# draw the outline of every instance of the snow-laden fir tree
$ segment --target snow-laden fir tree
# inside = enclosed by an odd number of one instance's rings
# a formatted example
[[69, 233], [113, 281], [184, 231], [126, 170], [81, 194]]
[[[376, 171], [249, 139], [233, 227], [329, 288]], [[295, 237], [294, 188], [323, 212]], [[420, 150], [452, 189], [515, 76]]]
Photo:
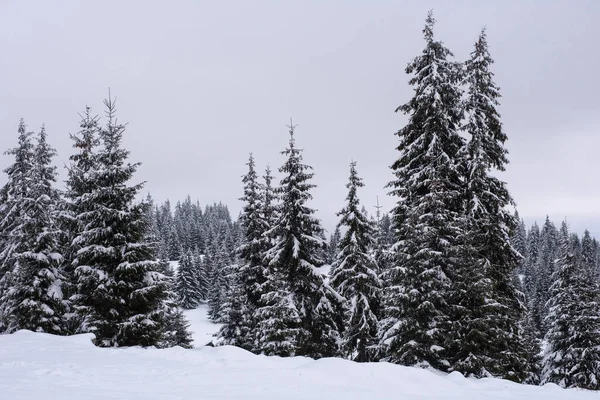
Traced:
[[243, 197], [239, 200], [243, 201], [243, 208], [239, 220], [244, 235], [242, 244], [237, 250], [240, 261], [239, 269], [232, 278], [232, 285], [228, 323], [220, 332], [224, 344], [234, 344], [249, 350], [253, 349], [256, 325], [254, 314], [260, 303], [267, 277], [267, 266], [264, 260], [264, 254], [267, 249], [263, 236], [269, 228], [263, 214], [262, 190], [255, 167], [255, 162], [251, 153], [247, 164], [248, 172], [242, 177], [243, 189]]
[[[468, 88], [465, 104], [465, 122], [462, 128], [469, 135], [469, 139], [461, 151], [464, 179], [464, 213], [461, 231], [458, 235], [461, 247], [460, 261], [454, 270], [449, 271], [453, 281], [452, 318], [455, 330], [450, 347], [453, 369], [475, 377], [493, 376], [522, 382], [529, 367], [520, 328], [525, 309], [524, 296], [519, 290], [520, 285], [516, 278], [516, 270], [523, 256], [510, 243], [511, 232], [518, 228], [519, 221], [506, 208], [514, 203], [504, 183], [494, 176], [494, 172], [505, 170], [507, 151], [504, 146], [507, 136], [503, 131], [497, 107], [500, 94], [490, 69], [493, 61], [489, 53], [485, 29], [475, 43], [475, 48], [465, 66], [465, 78]], [[524, 233], [520, 245], [524, 253]]]
[[164, 326], [162, 338], [158, 344], [159, 347], [166, 348], [177, 346], [185, 348], [192, 348], [192, 339], [189, 330], [189, 324], [186, 320], [178, 304], [178, 297], [175, 290], [175, 285], [174, 272], [168, 260], [160, 258], [160, 243], [157, 239], [159, 235], [159, 230], [157, 222], [156, 209], [152, 198], [149, 193], [145, 201], [146, 212], [146, 232], [145, 239], [148, 243], [152, 243], [155, 257], [159, 259], [157, 271], [165, 276], [167, 283], [167, 293], [165, 301], [163, 302], [164, 314]]
[[[523, 288], [527, 297], [529, 305], [535, 295], [536, 279], [536, 267], [539, 254], [540, 234], [539, 227], [535, 221], [527, 233], [526, 250], [527, 257], [524, 262], [523, 271], [524, 278], [523, 281]], [[531, 306], [527, 307], [531, 309]]]
[[176, 288], [178, 296], [178, 301], [180, 306], [185, 309], [192, 309], [197, 307], [200, 303], [202, 299], [202, 294], [200, 290], [199, 285], [197, 269], [197, 265], [191, 251], [186, 251], [181, 257], [177, 274], [176, 284]]
[[330, 275], [330, 285], [346, 300], [345, 309], [344, 330], [342, 340], [342, 354], [355, 361], [362, 362], [373, 361], [376, 351], [378, 320], [380, 313], [382, 285], [377, 272], [378, 268], [374, 257], [370, 251], [374, 242], [374, 229], [365, 212], [359, 208], [360, 203], [357, 194], [357, 189], [364, 186], [356, 170], [356, 162], [352, 162], [350, 166], [350, 175], [348, 185], [347, 205], [336, 215], [341, 217], [336, 231], [343, 227], [345, 232], [338, 244], [339, 250], [332, 264]]
[[594, 248], [594, 243], [589, 231], [585, 229], [581, 242], [581, 267], [585, 269], [594, 273], [596, 268], [596, 251]]
[[414, 59], [406, 68], [406, 72], [413, 75], [409, 82], [414, 88], [414, 97], [398, 109], [409, 116], [408, 124], [398, 132], [400, 156], [392, 166], [395, 178], [388, 186], [397, 200], [393, 215], [396, 232], [395, 260], [384, 278], [387, 282], [383, 320], [380, 331], [383, 358], [388, 361], [408, 365], [430, 366], [444, 370], [450, 366], [445, 353], [446, 340], [449, 336], [448, 305], [451, 284], [449, 273], [455, 268], [461, 206], [461, 181], [457, 155], [463, 143], [458, 131], [462, 113], [460, 105], [461, 92], [457, 82], [459, 66], [450, 59], [452, 52], [433, 36], [434, 18], [430, 12], [423, 31], [426, 44], [422, 54]]
[[593, 390], [600, 390], [600, 284], [592, 278], [592, 271], [584, 266], [577, 247], [577, 239], [569, 236], [567, 224], [563, 221], [559, 237], [560, 248], [553, 275], [548, 306], [549, 312], [547, 316], [548, 330], [545, 337], [549, 347], [544, 359], [542, 383], [552, 382], [566, 388], [575, 387]]
[[[56, 182], [56, 168], [51, 164], [56, 152], [47, 142], [47, 135], [43, 126], [34, 149], [28, 185], [28, 189], [20, 199], [18, 222], [9, 233], [13, 252], [11, 258], [13, 262], [10, 274], [10, 287], [5, 291], [0, 299], [1, 305], [1, 317], [7, 333], [22, 329], [57, 334], [67, 334], [63, 318], [68, 306], [62, 291], [63, 276], [61, 270], [63, 258], [61, 254], [61, 239], [62, 233], [57, 222], [57, 211], [60, 198], [58, 191], [54, 186]], [[14, 154], [18, 154], [24, 149], [15, 149]], [[20, 144], [27, 146], [27, 139]]]
[[297, 355], [299, 343], [301, 321], [300, 314], [295, 304], [294, 299], [289, 289], [287, 277], [277, 270], [271, 267], [268, 271], [268, 278], [263, 286], [260, 304], [254, 315], [256, 322], [254, 342], [254, 352], [265, 355], [287, 357]]
[[552, 283], [552, 277], [554, 269], [556, 256], [559, 247], [558, 240], [558, 231], [548, 216], [540, 232], [539, 247], [539, 251], [535, 267], [533, 272], [535, 277], [534, 282], [534, 287], [530, 302], [531, 307], [536, 328], [544, 336], [548, 328], [545, 318], [548, 313], [548, 301], [550, 297], [550, 287]]
[[519, 215], [518, 211], [515, 210], [514, 219], [517, 223], [517, 227], [513, 231], [511, 238], [511, 244], [514, 249], [521, 255], [520, 260], [517, 272], [520, 274], [524, 274], [525, 270], [525, 266], [527, 258], [527, 233], [525, 223]]
[[318, 358], [338, 355], [339, 328], [337, 319], [340, 299], [338, 294], [325, 284], [323, 277], [317, 269], [324, 262], [316, 256], [324, 245], [318, 234], [323, 230], [319, 221], [314, 215], [315, 211], [306, 204], [313, 198], [309, 191], [315, 187], [309, 180], [313, 177], [312, 168], [302, 162], [302, 151], [295, 146], [294, 127], [290, 125], [290, 134], [289, 147], [282, 153], [288, 158], [280, 170], [283, 176], [278, 189], [282, 200], [278, 207], [278, 219], [268, 234], [276, 238], [275, 244], [268, 252], [269, 267], [287, 281], [287, 285], [275, 285], [276, 290], [289, 290], [291, 297], [285, 296], [287, 302], [284, 306], [288, 310], [293, 309], [297, 311], [300, 323], [286, 326], [286, 333], [293, 333], [293, 337], [280, 339], [296, 344], [293, 354]]
[[214, 322], [225, 323], [227, 316], [227, 311], [225, 305], [230, 288], [229, 276], [230, 266], [230, 259], [227, 252], [226, 243], [222, 241], [217, 250], [210, 256], [211, 268], [210, 287], [208, 301], [208, 311], [210, 319]]
[[[21, 242], [22, 238], [20, 227], [24, 213], [22, 207], [32, 185], [32, 175], [34, 160], [34, 147], [31, 137], [32, 133], [26, 131], [26, 125], [22, 119], [18, 127], [18, 146], [9, 150], [5, 154], [14, 156], [14, 162], [3, 171], [7, 174], [7, 182], [0, 192], [0, 298], [4, 299], [12, 285], [13, 275], [16, 260], [14, 256]], [[6, 319], [10, 313], [9, 304], [0, 300], [0, 332], [7, 330]]]
[[338, 226], [336, 226], [335, 230], [330, 236], [330, 237], [327, 249], [327, 260], [326, 260], [329, 264], [333, 263], [338, 253], [340, 240], [341, 240], [341, 234], [340, 230]]
[[119, 124], [115, 115], [116, 110], [114, 99], [105, 100], [107, 124], [100, 132], [101, 146], [97, 154], [97, 166], [88, 172], [93, 184], [89, 191], [82, 196], [87, 203], [81, 213], [75, 216], [82, 230], [72, 243], [79, 248], [73, 262], [77, 281], [77, 302], [84, 321], [82, 330], [92, 332], [96, 335], [95, 343], [100, 346], [149, 346], [158, 345], [162, 339], [164, 326], [164, 302], [167, 297], [168, 286], [164, 275], [158, 272], [158, 262], [154, 258], [153, 246], [145, 240], [147, 228], [146, 207], [144, 203], [136, 203], [136, 198], [143, 184], [128, 185], [139, 164], [128, 164], [129, 152], [120, 146], [126, 125]]
[[210, 286], [210, 272], [206, 263], [205, 256], [201, 254], [200, 249], [196, 247], [193, 254], [193, 259], [194, 269], [196, 276], [196, 280], [199, 297], [199, 302], [206, 302], [208, 299], [208, 294]]

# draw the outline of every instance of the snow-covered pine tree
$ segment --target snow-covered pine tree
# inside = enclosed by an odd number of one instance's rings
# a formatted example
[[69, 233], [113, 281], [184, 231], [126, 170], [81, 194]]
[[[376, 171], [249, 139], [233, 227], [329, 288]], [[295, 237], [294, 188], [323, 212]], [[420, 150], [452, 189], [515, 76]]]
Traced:
[[14, 163], [4, 170], [8, 178], [0, 193], [0, 270], [0, 333], [8, 328], [6, 319], [10, 314], [10, 304], [3, 300], [13, 285], [13, 270], [15, 266], [15, 252], [19, 251], [22, 235], [19, 228], [23, 220], [23, 214], [22, 206], [32, 184], [32, 175], [34, 160], [34, 146], [31, 139], [32, 132], [26, 132], [26, 126], [22, 118], [18, 127], [18, 146], [9, 150], [5, 154], [14, 156]]
[[[19, 215], [18, 222], [9, 234], [12, 239], [13, 253], [11, 257], [14, 261], [11, 273], [10, 288], [5, 292], [0, 300], [2, 304], [1, 311], [3, 323], [9, 333], [21, 329], [57, 334], [67, 334], [63, 318], [68, 306], [63, 296], [62, 287], [63, 278], [61, 269], [63, 259], [60, 246], [62, 233], [57, 224], [57, 210], [60, 197], [58, 190], [53, 186], [56, 182], [56, 167], [51, 164], [56, 152], [47, 142], [47, 135], [43, 126], [38, 136], [38, 140], [33, 152], [32, 165], [26, 194], [20, 198]], [[21, 153], [17, 148], [13, 153]]]
[[339, 227], [340, 226], [336, 226], [335, 230], [330, 236], [330, 237], [327, 249], [327, 263], [332, 264], [336, 258], [339, 251], [339, 245], [341, 238], [341, 233]]
[[550, 290], [558, 246], [558, 232], [555, 226], [547, 216], [540, 233], [539, 252], [534, 272], [535, 274], [535, 287], [530, 303], [536, 328], [543, 336], [547, 331], [546, 317], [548, 313], [548, 301], [550, 297]]
[[222, 339], [219, 343], [223, 345], [231, 345], [250, 350], [254, 350], [254, 332], [252, 331], [254, 327], [254, 316], [250, 309], [245, 286], [242, 280], [242, 271], [239, 266], [235, 264], [228, 267], [229, 271], [228, 278], [228, 290], [225, 297], [225, 301], [222, 303], [221, 314], [226, 314], [225, 322], [217, 334], [218, 337]]
[[247, 164], [248, 172], [242, 177], [243, 189], [243, 195], [240, 199], [243, 203], [243, 208], [239, 220], [244, 235], [242, 244], [237, 250], [240, 261], [240, 267], [232, 278], [232, 286], [230, 315], [228, 319], [228, 325], [221, 329], [220, 334], [225, 344], [234, 344], [249, 350], [253, 350], [254, 342], [249, 339], [255, 337], [256, 322], [254, 318], [254, 313], [259, 306], [263, 288], [267, 279], [267, 266], [263, 259], [266, 248], [263, 236], [269, 227], [266, 222], [263, 213], [263, 206], [261, 197], [262, 191], [255, 168], [255, 162], [251, 153]]
[[207, 267], [207, 263], [205, 261], [205, 256], [201, 254], [200, 248], [196, 247], [193, 254], [193, 258], [194, 270], [196, 274], [197, 289], [199, 294], [199, 302], [206, 302], [208, 299], [208, 293], [210, 286], [210, 272]]
[[539, 227], [535, 221], [527, 234], [526, 251], [527, 257], [524, 263], [523, 272], [524, 277], [523, 282], [523, 287], [528, 300], [528, 307], [531, 308], [531, 302], [535, 295], [536, 281], [537, 281], [536, 272], [536, 267], [539, 254], [540, 236], [540, 232]]
[[354, 361], [363, 362], [373, 361], [376, 353], [377, 330], [381, 303], [381, 289], [382, 285], [377, 272], [378, 268], [374, 257], [370, 252], [374, 239], [374, 229], [367, 216], [359, 207], [360, 203], [357, 194], [357, 189], [364, 186], [356, 170], [356, 162], [352, 162], [350, 166], [350, 175], [348, 185], [347, 205], [337, 214], [341, 218], [336, 230], [341, 226], [345, 228], [345, 233], [338, 243], [339, 251], [335, 258], [331, 268], [330, 277], [330, 284], [346, 301], [346, 311], [342, 344], [342, 353]]
[[596, 266], [596, 253], [594, 247], [594, 243], [589, 231], [586, 229], [584, 232], [581, 242], [581, 264], [582, 268], [592, 272], [594, 275]]
[[198, 275], [197, 273], [195, 260], [191, 251], [184, 252], [180, 259], [176, 282], [176, 289], [178, 296], [178, 301], [180, 306], [185, 309], [193, 309], [197, 307], [201, 301], [202, 295], [199, 289]]
[[[74, 261], [79, 247], [73, 241], [84, 229], [83, 222], [76, 217], [92, 210], [93, 202], [88, 196], [95, 186], [95, 182], [92, 176], [92, 172], [97, 171], [98, 167], [97, 151], [100, 144], [99, 134], [100, 130], [98, 116], [93, 115], [90, 107], [86, 107], [84, 113], [80, 115], [80, 129], [78, 133], [70, 135], [75, 152], [69, 158], [70, 162], [67, 166], [67, 173], [66, 188], [59, 218], [60, 223], [65, 234], [64, 255], [64, 272], [68, 279], [64, 287], [65, 296], [70, 299], [77, 294], [76, 281], [74, 274]], [[78, 332], [81, 327], [82, 310], [78, 310], [79, 305], [75, 300], [71, 311], [67, 317], [70, 332]]]
[[251, 154], [248, 161], [248, 171], [242, 180], [244, 187], [244, 195], [240, 200], [244, 202], [242, 213], [240, 217], [240, 221], [244, 235], [244, 239], [243, 243], [238, 250], [238, 254], [243, 264], [240, 269], [240, 279], [248, 302], [250, 307], [249, 312], [253, 312], [256, 307], [258, 307], [260, 298], [262, 296], [261, 287], [266, 281], [266, 267], [263, 261], [263, 256], [266, 249], [262, 240], [265, 233], [269, 228], [263, 214], [263, 202], [261, 198], [261, 188], [255, 168], [254, 158]]
[[450, 59], [452, 52], [433, 36], [434, 18], [430, 11], [423, 31], [426, 44], [422, 54], [414, 59], [405, 70], [414, 76], [409, 80], [416, 93], [410, 101], [396, 110], [409, 115], [408, 124], [398, 132], [400, 157], [392, 166], [396, 179], [389, 184], [392, 193], [398, 200], [393, 212], [394, 226], [396, 231], [395, 260], [384, 278], [387, 282], [384, 303], [385, 318], [380, 326], [381, 354], [385, 360], [406, 365], [430, 366], [444, 370], [450, 366], [445, 354], [446, 341], [449, 336], [448, 305], [451, 284], [449, 274], [455, 266], [459, 216], [461, 209], [461, 181], [457, 156], [463, 142], [458, 130], [462, 114], [460, 104], [461, 92], [457, 81], [459, 65]]
[[149, 193], [145, 201], [146, 214], [146, 234], [145, 239], [148, 243], [152, 243], [155, 256], [159, 261], [157, 271], [165, 276], [167, 281], [167, 293], [165, 301], [163, 302], [164, 318], [164, 325], [162, 338], [158, 344], [159, 347], [166, 348], [177, 346], [185, 348], [192, 348], [192, 338], [189, 329], [189, 324], [186, 320], [178, 304], [178, 297], [174, 289], [175, 287], [174, 272], [170, 265], [168, 260], [159, 258], [161, 242], [157, 238], [159, 234], [159, 229], [157, 223], [158, 219], [155, 214], [156, 210], [154, 203]]
[[300, 337], [301, 316], [296, 306], [289, 288], [287, 278], [278, 270], [271, 268], [268, 272], [268, 279], [263, 286], [262, 290], [263, 294], [260, 301], [260, 306], [256, 311], [254, 316], [256, 323], [254, 342], [254, 352], [271, 356], [278, 356], [285, 357], [296, 356], [299, 348], [298, 338]]
[[317, 269], [324, 262], [316, 256], [324, 245], [319, 236], [322, 228], [318, 219], [314, 217], [315, 210], [306, 205], [312, 197], [309, 191], [316, 186], [309, 182], [313, 175], [310, 166], [302, 163], [302, 150], [296, 147], [294, 136], [294, 125], [289, 125], [290, 133], [289, 147], [281, 153], [288, 157], [283, 166], [279, 169], [283, 176], [278, 189], [281, 196], [281, 202], [278, 206], [278, 219], [268, 234], [276, 238], [276, 242], [267, 255], [271, 268], [287, 280], [287, 285], [276, 285], [276, 290], [289, 289], [291, 297], [283, 308], [287, 310], [295, 308], [300, 320], [300, 325], [287, 325], [285, 331], [289, 333], [294, 333], [294, 337], [280, 339], [294, 343], [296, 347], [294, 354], [316, 358], [338, 355], [339, 323], [336, 319], [340, 300], [339, 295], [325, 284], [323, 277]]
[[[493, 61], [489, 53], [485, 29], [475, 43], [475, 48], [465, 66], [465, 78], [468, 88], [465, 104], [466, 119], [462, 129], [471, 136], [460, 153], [464, 177], [464, 217], [461, 231], [458, 236], [462, 247], [459, 265], [449, 273], [453, 281], [452, 319], [456, 327], [450, 350], [453, 360], [452, 369], [476, 377], [495, 376], [522, 382], [529, 368], [520, 327], [525, 310], [524, 297], [513, 279], [522, 256], [510, 243], [510, 234], [518, 228], [520, 221], [508, 212], [507, 207], [514, 204], [505, 184], [493, 175], [495, 171], [505, 171], [507, 151], [504, 146], [507, 137], [503, 131], [497, 107], [500, 94], [490, 69]], [[524, 234], [520, 244], [524, 253]]]
[[521, 275], [523, 275], [525, 271], [525, 264], [528, 257], [527, 254], [527, 233], [524, 221], [520, 216], [517, 210], [515, 210], [514, 219], [517, 223], [517, 227], [513, 231], [511, 238], [511, 244], [514, 249], [521, 255], [520, 260], [517, 271]]
[[89, 172], [93, 185], [90, 191], [83, 196], [91, 207], [76, 216], [79, 226], [84, 227], [72, 243], [79, 248], [74, 262], [77, 285], [77, 301], [84, 316], [83, 330], [93, 332], [96, 336], [95, 343], [100, 346], [148, 346], [159, 345], [164, 331], [164, 302], [167, 297], [168, 284], [164, 275], [158, 272], [158, 261], [154, 260], [152, 244], [144, 241], [147, 229], [146, 208], [144, 203], [134, 203], [143, 184], [127, 185], [139, 165], [126, 162], [130, 153], [120, 146], [126, 125], [119, 124], [115, 115], [115, 101], [109, 97], [105, 102], [108, 124], [99, 132], [102, 145], [97, 154], [97, 166]]
[[211, 268], [211, 282], [209, 292], [208, 305], [209, 309], [208, 311], [210, 319], [214, 322], [222, 323], [226, 322], [226, 312], [224, 305], [226, 301], [226, 297], [230, 289], [229, 278], [228, 273], [230, 261], [227, 252], [226, 246], [224, 241], [222, 241], [217, 250], [210, 256]]
[[26, 122], [21, 119], [18, 129], [18, 146], [9, 150], [5, 154], [14, 156], [14, 163], [4, 170], [7, 175], [8, 180], [0, 192], [0, 296], [7, 287], [10, 273], [14, 263], [13, 254], [15, 247], [19, 242], [19, 237], [14, 237], [13, 232], [21, 222], [21, 205], [31, 186], [34, 152], [34, 146], [31, 138], [32, 132], [27, 132]]
[[546, 337], [550, 349], [545, 356], [542, 383], [552, 382], [566, 388], [575, 387], [593, 390], [600, 390], [600, 302], [600, 287], [598, 282], [591, 278], [591, 271], [583, 266], [580, 258], [577, 254], [576, 243], [569, 235], [567, 225], [563, 222], [560, 232], [560, 248], [553, 275], [553, 282], [550, 288], [549, 312], [547, 318], [549, 328]]

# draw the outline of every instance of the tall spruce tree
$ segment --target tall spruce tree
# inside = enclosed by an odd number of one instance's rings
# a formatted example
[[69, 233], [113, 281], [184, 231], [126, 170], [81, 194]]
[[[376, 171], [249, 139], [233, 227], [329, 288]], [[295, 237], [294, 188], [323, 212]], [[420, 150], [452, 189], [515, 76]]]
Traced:
[[34, 146], [31, 139], [32, 133], [27, 132], [25, 122], [21, 119], [18, 126], [18, 146], [9, 150], [5, 154], [14, 156], [14, 163], [4, 170], [8, 178], [7, 182], [0, 192], [1, 197], [0, 212], [0, 299], [0, 332], [7, 330], [8, 321], [11, 311], [10, 303], [4, 300], [8, 295], [13, 283], [13, 279], [17, 279], [14, 272], [16, 262], [15, 253], [23, 250], [19, 247], [22, 241], [22, 231], [20, 227], [23, 221], [24, 212], [22, 207], [32, 185], [34, 158]]
[[211, 265], [211, 282], [208, 301], [209, 311], [209, 316], [213, 322], [225, 323], [227, 318], [227, 314], [224, 307], [230, 287], [228, 272], [230, 264], [225, 242], [221, 240], [221, 243], [210, 257]]
[[514, 219], [517, 223], [517, 227], [513, 231], [511, 238], [511, 244], [514, 249], [521, 255], [517, 271], [522, 276], [525, 272], [525, 268], [527, 257], [527, 233], [525, 224], [523, 220], [519, 215], [518, 211], [516, 210], [514, 215]]
[[232, 301], [228, 326], [223, 327], [220, 334], [225, 344], [234, 344], [252, 351], [254, 344], [252, 339], [256, 336], [255, 330], [256, 326], [254, 314], [259, 306], [262, 295], [262, 290], [267, 279], [267, 267], [263, 259], [266, 248], [263, 236], [269, 228], [263, 214], [263, 202], [261, 198], [261, 187], [255, 167], [255, 162], [251, 153], [247, 165], [249, 170], [242, 178], [244, 196], [240, 199], [244, 204], [239, 220], [244, 235], [242, 244], [238, 249], [238, 253], [241, 263], [239, 269], [233, 278]]
[[[283, 176], [278, 189], [281, 196], [281, 202], [278, 207], [278, 218], [269, 234], [276, 238], [276, 242], [267, 255], [271, 268], [279, 272], [287, 281], [287, 285], [274, 285], [278, 288], [283, 287], [290, 291], [291, 303], [297, 312], [300, 323], [286, 327], [285, 331], [295, 336], [285, 339], [295, 344], [294, 354], [316, 358], [338, 355], [339, 321], [335, 319], [339, 306], [339, 295], [326, 285], [322, 276], [317, 269], [324, 262], [316, 256], [324, 245], [318, 234], [322, 231], [319, 219], [314, 217], [315, 210], [306, 205], [312, 197], [309, 191], [316, 186], [308, 182], [313, 176], [310, 166], [302, 163], [302, 151], [295, 146], [294, 126], [290, 125], [290, 134], [289, 147], [282, 153], [288, 158], [280, 170]], [[290, 310], [290, 306], [286, 305], [285, 309]]]
[[10, 243], [12, 247], [10, 279], [10, 287], [1, 295], [1, 318], [7, 332], [24, 329], [55, 334], [67, 334], [63, 318], [68, 306], [62, 293], [63, 277], [61, 269], [63, 259], [60, 246], [62, 233], [57, 224], [57, 212], [60, 196], [54, 185], [56, 181], [56, 168], [51, 164], [56, 152], [47, 142], [47, 135], [43, 126], [32, 154], [28, 154], [29, 144], [25, 134], [20, 138], [20, 147], [11, 152], [19, 158], [32, 156], [27, 178], [22, 183], [27, 182], [28, 188], [21, 191], [18, 218], [9, 233]]
[[446, 341], [449, 334], [448, 305], [451, 283], [449, 276], [455, 265], [461, 206], [461, 179], [457, 154], [464, 143], [458, 131], [462, 113], [460, 105], [461, 91], [458, 85], [459, 64], [449, 59], [453, 53], [432, 35], [435, 21], [430, 11], [423, 31], [426, 44], [422, 54], [414, 59], [406, 68], [406, 72], [413, 75], [409, 82], [414, 88], [414, 98], [396, 110], [409, 115], [408, 124], [398, 132], [400, 158], [391, 166], [396, 179], [387, 186], [392, 188], [390, 194], [398, 199], [393, 215], [396, 233], [395, 260], [384, 278], [389, 282], [385, 295], [385, 316], [380, 329], [383, 358], [388, 361], [408, 365], [430, 366], [445, 370], [451, 365], [445, 354]]
[[115, 115], [116, 110], [114, 99], [105, 100], [107, 124], [99, 133], [102, 145], [97, 154], [97, 166], [89, 172], [93, 185], [84, 197], [89, 207], [75, 217], [83, 229], [73, 242], [79, 249], [73, 263], [77, 280], [77, 301], [84, 318], [83, 330], [93, 332], [96, 336], [95, 343], [100, 346], [148, 346], [159, 345], [164, 333], [164, 302], [167, 298], [168, 285], [164, 275], [158, 272], [158, 261], [154, 260], [152, 244], [144, 241], [147, 229], [146, 204], [134, 202], [143, 184], [129, 186], [128, 182], [133, 176], [139, 164], [127, 163], [129, 152], [120, 146], [126, 125], [119, 124]]
[[199, 286], [198, 277], [195, 260], [191, 251], [186, 251], [182, 256], [179, 263], [179, 268], [177, 273], [176, 286], [180, 306], [185, 309], [192, 309], [197, 307], [201, 301], [202, 295]]
[[[462, 260], [454, 271], [449, 271], [453, 281], [453, 320], [456, 330], [451, 347], [453, 362], [452, 369], [477, 377], [494, 376], [523, 382], [529, 368], [520, 329], [520, 324], [525, 310], [524, 297], [513, 279], [522, 257], [510, 242], [511, 232], [517, 229], [520, 221], [510, 214], [506, 208], [514, 203], [504, 183], [494, 176], [492, 172], [505, 170], [507, 151], [504, 146], [507, 137], [503, 131], [497, 107], [500, 94], [490, 69], [493, 62], [488, 50], [486, 34], [483, 29], [465, 66], [465, 81], [469, 85], [465, 104], [466, 121], [462, 129], [471, 136], [461, 151], [461, 157], [463, 164], [465, 209], [462, 228], [459, 234]], [[519, 244], [524, 253], [524, 236]]]
[[335, 230], [330, 236], [330, 237], [327, 249], [327, 258], [326, 262], [330, 264], [334, 262], [337, 256], [339, 250], [339, 246], [341, 238], [341, 233], [339, 227], [340, 226], [336, 226]]
[[526, 295], [527, 295], [529, 308], [531, 308], [531, 302], [534, 295], [536, 284], [536, 270], [537, 260], [539, 256], [540, 236], [540, 232], [539, 227], [535, 221], [527, 235], [526, 251], [527, 257], [525, 260], [523, 271], [524, 277], [523, 287]]
[[530, 303], [536, 328], [544, 336], [548, 328], [545, 317], [548, 313], [548, 301], [550, 297], [550, 287], [552, 283], [552, 276], [554, 271], [556, 255], [559, 247], [558, 232], [554, 224], [547, 216], [544, 224], [540, 232], [539, 252], [534, 271], [535, 281], [534, 291], [532, 295]]
[[348, 185], [347, 205], [338, 214], [341, 218], [336, 231], [341, 227], [345, 227], [345, 232], [338, 245], [339, 250], [332, 264], [330, 284], [346, 301], [343, 339], [342, 344], [343, 353], [350, 359], [360, 362], [373, 361], [376, 353], [377, 330], [381, 303], [381, 289], [382, 285], [377, 272], [378, 268], [374, 256], [369, 252], [374, 242], [374, 229], [365, 212], [359, 208], [360, 203], [357, 194], [357, 189], [364, 186], [356, 171], [356, 162], [352, 162], [350, 166], [350, 175]]
[[547, 319], [549, 329], [546, 335], [549, 348], [544, 360], [542, 383], [552, 382], [566, 388], [575, 387], [594, 390], [600, 390], [600, 311], [600, 287], [598, 282], [591, 278], [592, 271], [584, 266], [578, 252], [576, 240], [569, 236], [567, 225], [563, 222], [560, 232], [560, 248], [553, 275], [553, 282], [550, 288], [549, 311]]

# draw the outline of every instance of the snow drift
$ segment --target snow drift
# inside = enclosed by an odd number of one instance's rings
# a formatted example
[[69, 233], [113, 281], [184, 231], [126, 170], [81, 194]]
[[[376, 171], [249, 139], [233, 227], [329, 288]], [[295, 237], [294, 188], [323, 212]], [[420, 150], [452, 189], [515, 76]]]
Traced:
[[497, 379], [466, 379], [459, 374], [448, 375], [426, 370], [383, 363], [361, 364], [339, 359], [313, 360], [301, 357], [287, 358], [257, 356], [235, 347], [204, 347], [191, 350], [180, 349], [98, 348], [91, 343], [92, 335], [62, 337], [19, 330], [16, 334], [0, 336], [0, 398], [4, 400], [81, 400], [155, 400], [223, 400], [246, 399], [251, 400], [314, 399], [343, 400], [364, 399], [444, 399], [477, 400], [484, 399], [571, 400], [598, 399], [597, 393], [580, 390], [563, 390], [552, 384], [541, 387], [521, 385]]

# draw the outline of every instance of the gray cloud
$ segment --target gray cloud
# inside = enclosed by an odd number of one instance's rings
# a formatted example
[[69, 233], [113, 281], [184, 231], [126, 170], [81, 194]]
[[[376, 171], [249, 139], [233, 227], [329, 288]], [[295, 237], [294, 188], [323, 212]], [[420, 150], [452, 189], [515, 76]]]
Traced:
[[[575, 228], [588, 220], [600, 232], [600, 190], [594, 177], [600, 161], [597, 157], [600, 101], [595, 92], [600, 86], [600, 76], [597, 72], [600, 5], [597, 1], [410, 2], [406, 1], [341, 1], [180, 1], [176, 2], [118, 1], [5, 1], [0, 3], [0, 47], [3, 51], [0, 67], [0, 149], [15, 146], [17, 121], [23, 116], [33, 131], [45, 122], [51, 142], [59, 149], [61, 166], [71, 152], [68, 133], [78, 131], [78, 113], [90, 104], [99, 114], [109, 85], [117, 96], [121, 120], [130, 122], [125, 142], [135, 161], [143, 161], [137, 179], [149, 181], [146, 187], [158, 200], [182, 198], [189, 193], [203, 203], [221, 200], [231, 205], [234, 215], [239, 211], [240, 179], [248, 152], [253, 151], [260, 167], [281, 165], [280, 152], [288, 142], [286, 123], [291, 115], [298, 124], [297, 143], [306, 150], [304, 159], [316, 169], [314, 204], [329, 229], [335, 222], [334, 214], [343, 204], [349, 161], [355, 159], [367, 186], [361, 193], [364, 204], [372, 206], [378, 194], [386, 210], [394, 204], [382, 187], [392, 178], [388, 167], [395, 159], [396, 132], [407, 120], [392, 111], [412, 96], [404, 66], [423, 49], [421, 31], [427, 10], [433, 7], [438, 21], [435, 34], [453, 50], [458, 60], [466, 58], [483, 24], [487, 27], [497, 80], [503, 94], [501, 111], [509, 139], [511, 165], [504, 175], [523, 215], [533, 217], [549, 213], [555, 219], [569, 218]], [[0, 157], [0, 167], [8, 165], [10, 158]]]

